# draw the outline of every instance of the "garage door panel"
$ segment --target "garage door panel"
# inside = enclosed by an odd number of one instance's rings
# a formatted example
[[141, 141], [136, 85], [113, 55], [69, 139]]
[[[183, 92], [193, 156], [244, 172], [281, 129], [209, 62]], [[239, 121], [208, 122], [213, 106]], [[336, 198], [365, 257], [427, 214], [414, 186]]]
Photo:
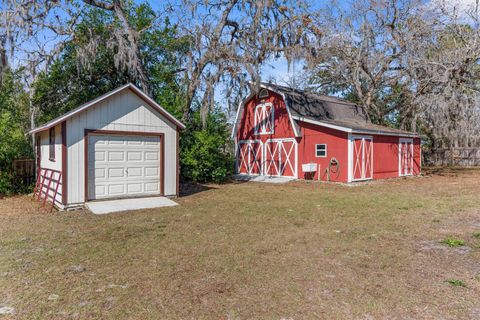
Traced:
[[142, 193], [143, 191], [142, 184], [140, 183], [137, 183], [133, 184], [128, 184], [128, 192], [129, 194]]
[[106, 169], [104, 168], [100, 168], [92, 170], [94, 171], [94, 178], [97, 179], [101, 179], [106, 178]]
[[145, 177], [158, 177], [159, 175], [159, 168], [157, 167], [146, 167], [145, 170]]
[[89, 199], [99, 199], [115, 197], [122, 197], [160, 194], [160, 137], [146, 136], [135, 136], [101, 135], [92, 134], [89, 137], [88, 155], [89, 167], [88, 173], [89, 177], [88, 183]]
[[109, 184], [108, 187], [108, 191], [109, 195], [121, 195], [125, 194], [125, 187], [123, 183], [121, 184]]
[[111, 161], [124, 161], [125, 159], [125, 152], [121, 151], [109, 151], [108, 154], [108, 160]]
[[95, 159], [97, 161], [105, 161], [106, 157], [106, 152], [104, 151], [96, 151], [95, 153], [90, 155], [90, 159], [93, 160]]
[[160, 188], [159, 187], [159, 183], [155, 182], [150, 182], [152, 183], [145, 183], [145, 191], [148, 192], [159, 192]]
[[154, 151], [155, 152], [149, 151], [148, 151], [144, 153], [144, 159], [147, 160], [151, 160], [149, 161], [155, 160], [159, 160], [159, 153]]
[[142, 177], [142, 168], [132, 167], [128, 167], [127, 172], [127, 177], [131, 178], [132, 177]]
[[108, 168], [108, 178], [123, 178], [125, 176], [124, 173], [124, 168], [122, 167], [120, 168]]
[[106, 195], [106, 189], [104, 185], [97, 185], [95, 188], [95, 194], [98, 196], [102, 196]]
[[138, 151], [131, 151], [127, 153], [127, 160], [130, 161], [142, 161], [143, 157], [142, 156], [142, 152]]

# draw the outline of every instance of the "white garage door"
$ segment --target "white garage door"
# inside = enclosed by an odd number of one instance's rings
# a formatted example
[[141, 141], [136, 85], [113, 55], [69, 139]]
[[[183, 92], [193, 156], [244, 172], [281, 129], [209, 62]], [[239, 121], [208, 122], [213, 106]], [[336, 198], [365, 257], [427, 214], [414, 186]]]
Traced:
[[129, 197], [151, 195], [156, 195], [160, 194], [160, 140], [158, 136], [134, 136], [89, 134], [88, 149], [88, 200], [119, 197]]

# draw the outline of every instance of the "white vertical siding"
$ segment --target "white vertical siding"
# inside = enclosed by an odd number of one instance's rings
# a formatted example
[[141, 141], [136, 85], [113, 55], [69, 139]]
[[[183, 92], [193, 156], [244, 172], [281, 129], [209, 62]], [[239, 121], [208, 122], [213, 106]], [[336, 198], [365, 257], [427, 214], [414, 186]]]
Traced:
[[167, 196], [176, 194], [177, 171], [176, 146], [176, 126], [153, 109], [142, 99], [130, 90], [125, 90], [108, 98], [87, 110], [68, 119], [67, 126], [68, 170], [68, 205], [82, 204], [85, 200], [84, 136], [85, 129], [164, 133], [164, 178], [164, 191]]
[[[62, 144], [61, 125], [57, 125], [55, 128], [55, 159], [49, 159], [49, 130], [42, 131], [36, 135], [36, 139], [40, 139], [41, 147], [41, 155], [40, 164], [41, 168], [45, 168], [50, 169], [61, 171], [62, 169]], [[60, 207], [63, 207], [62, 202], [62, 184], [60, 180], [57, 195], [55, 199], [55, 204]], [[57, 184], [53, 181], [50, 188], [55, 189]], [[57, 173], [54, 174], [54, 179], [58, 180], [59, 177]], [[51, 190], [49, 193], [52, 198], [55, 191]]]

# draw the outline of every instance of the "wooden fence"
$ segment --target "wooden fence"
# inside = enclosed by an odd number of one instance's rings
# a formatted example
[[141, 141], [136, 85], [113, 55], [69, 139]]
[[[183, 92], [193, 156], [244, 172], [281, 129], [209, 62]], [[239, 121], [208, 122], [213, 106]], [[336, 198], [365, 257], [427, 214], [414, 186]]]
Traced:
[[437, 165], [441, 166], [445, 165], [462, 166], [480, 166], [480, 147], [476, 148], [464, 148], [444, 149], [440, 149], [435, 151], [429, 158], [433, 165]]
[[13, 160], [13, 167], [12, 184], [15, 189], [20, 189], [24, 187], [28, 187], [34, 183], [36, 178], [35, 169], [35, 159], [26, 159], [22, 160]]

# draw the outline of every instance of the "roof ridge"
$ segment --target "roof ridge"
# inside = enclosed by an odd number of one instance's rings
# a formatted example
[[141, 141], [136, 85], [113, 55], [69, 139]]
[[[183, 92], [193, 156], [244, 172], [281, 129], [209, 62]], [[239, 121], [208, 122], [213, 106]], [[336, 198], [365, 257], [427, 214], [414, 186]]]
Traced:
[[275, 88], [293, 91], [295, 93], [299, 93], [308, 94], [316, 96], [319, 100], [323, 100], [330, 99], [334, 100], [339, 103], [351, 105], [357, 105], [356, 103], [352, 102], [340, 97], [329, 95], [320, 94], [316, 92], [303, 89], [295, 88], [287, 86], [280, 85], [268, 82], [261, 82], [262, 85], [269, 86]]

